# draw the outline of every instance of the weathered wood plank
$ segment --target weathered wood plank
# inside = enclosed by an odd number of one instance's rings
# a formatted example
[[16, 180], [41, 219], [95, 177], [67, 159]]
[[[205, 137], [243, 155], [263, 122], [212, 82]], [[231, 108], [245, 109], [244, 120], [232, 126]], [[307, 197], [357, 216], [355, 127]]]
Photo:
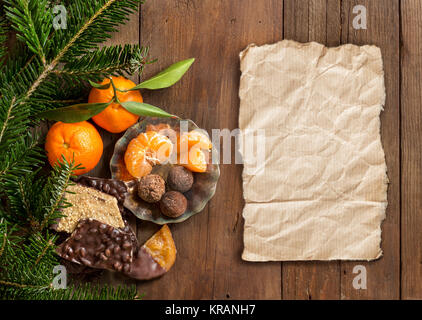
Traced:
[[[400, 142], [400, 116], [399, 112], [400, 104], [399, 53], [399, 0], [391, 0], [376, 1], [368, 0], [344, 0], [342, 14], [344, 18], [342, 28], [342, 43], [352, 43], [360, 45], [371, 44], [379, 46], [383, 55], [386, 91], [387, 94], [385, 108], [381, 115], [381, 133], [383, 146], [385, 151], [390, 183], [388, 190], [388, 207], [386, 213], [386, 218], [382, 226], [382, 247], [384, 254], [382, 258], [374, 262], [341, 262], [341, 299], [397, 299], [401, 296], [399, 292], [400, 284]], [[363, 5], [367, 11], [367, 30], [354, 30], [353, 25], [353, 20], [355, 16], [352, 9], [357, 5]], [[367, 271], [367, 290], [356, 290], [353, 286], [353, 280], [355, 276], [352, 269], [357, 265], [365, 266]]]
[[[234, 0], [228, 1], [198, 0], [184, 1], [164, 0], [159, 2], [150, 1], [142, 6], [141, 33], [141, 43], [151, 46], [151, 55], [160, 59], [148, 68], [145, 75], [150, 75], [178, 60], [194, 57], [198, 58], [193, 67], [180, 83], [169, 89], [145, 94], [145, 101], [164, 107], [171, 112], [193, 120], [200, 126], [210, 131], [214, 128], [227, 128], [231, 130], [238, 127], [239, 52], [252, 42], [259, 44], [275, 42], [282, 39], [282, 1], [278, 0], [255, 1], [251, 0]], [[139, 292], [146, 292], [146, 299], [228, 299], [281, 299], [281, 270], [280, 263], [255, 264], [242, 262], [241, 258], [243, 231], [241, 214], [243, 206], [241, 179], [241, 165], [221, 165], [221, 177], [216, 195], [203, 212], [183, 223], [171, 226], [178, 250], [178, 257], [175, 265], [169, 273], [160, 279], [151, 282], [139, 283]], [[141, 232], [150, 227], [141, 222]]]
[[422, 2], [417, 0], [401, 1], [402, 43], [401, 65], [402, 85], [401, 83], [402, 131], [401, 141], [402, 147], [402, 203], [401, 234], [402, 250], [401, 254], [402, 270], [402, 288], [401, 293], [403, 299], [422, 299], [422, 252], [421, 248], [422, 238], [422, 136], [422, 114], [421, 110], [422, 90], [421, 76], [422, 64], [422, 26], [421, 22], [422, 10]]
[[[316, 41], [329, 46], [336, 46], [340, 44], [340, 2], [335, 0], [285, 0], [284, 16], [285, 20], [284, 25], [284, 35], [286, 39], [290, 39], [302, 42]], [[340, 271], [338, 262], [285, 262], [283, 265], [283, 299], [340, 299]]]

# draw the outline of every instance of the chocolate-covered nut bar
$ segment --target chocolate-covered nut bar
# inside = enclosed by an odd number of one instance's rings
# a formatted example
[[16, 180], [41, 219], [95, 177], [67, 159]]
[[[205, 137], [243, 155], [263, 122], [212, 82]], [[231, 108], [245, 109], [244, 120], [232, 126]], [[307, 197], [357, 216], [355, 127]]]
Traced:
[[122, 181], [113, 179], [104, 179], [95, 177], [81, 176], [77, 182], [82, 185], [96, 189], [100, 191], [108, 194], [115, 197], [117, 200], [119, 205], [123, 205], [125, 198], [127, 194], [127, 188], [126, 184]]
[[57, 253], [64, 259], [93, 268], [114, 270], [117, 271], [129, 272], [133, 258], [134, 247], [129, 233], [93, 219], [86, 219], [79, 222], [75, 230], [70, 237], [57, 248]]
[[124, 273], [128, 276], [140, 280], [146, 280], [158, 277], [169, 271], [176, 259], [176, 249], [171, 232], [167, 225], [164, 225], [161, 229], [150, 238], [138, 251], [134, 257], [131, 266], [130, 271]]
[[91, 218], [116, 228], [125, 228], [120, 209], [118, 205], [117, 198], [108, 194], [99, 191], [93, 188], [84, 186], [80, 184], [77, 184], [67, 187], [66, 200], [73, 206], [63, 209], [63, 217], [59, 219], [55, 227], [56, 231], [63, 232], [72, 233], [80, 220]]
[[128, 234], [132, 242], [134, 250], [134, 252], [135, 254], [138, 250], [138, 241], [135, 233], [134, 233], [127, 220], [124, 220], [125, 227], [120, 229], [122, 230], [122, 231]]
[[167, 272], [161, 265], [157, 263], [144, 247], [141, 247], [138, 251], [136, 255], [134, 256], [130, 271], [125, 274], [132, 278], [140, 280], [147, 280], [159, 277]]

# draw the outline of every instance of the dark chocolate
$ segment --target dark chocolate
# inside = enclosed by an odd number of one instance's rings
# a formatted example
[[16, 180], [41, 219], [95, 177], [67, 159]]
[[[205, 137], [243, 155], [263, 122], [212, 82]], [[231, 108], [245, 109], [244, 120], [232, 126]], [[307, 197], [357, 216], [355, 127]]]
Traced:
[[181, 216], [186, 210], [187, 208], [187, 200], [185, 196], [181, 193], [177, 191], [169, 191], [164, 194], [160, 202], [160, 209], [163, 215], [174, 218]]
[[150, 203], [154, 203], [159, 202], [161, 198], [165, 192], [165, 182], [163, 178], [159, 175], [155, 174], [150, 174], [139, 179], [137, 189], [138, 187], [138, 194], [140, 198], [146, 202]]
[[134, 233], [127, 220], [123, 220], [125, 225], [125, 227], [121, 229], [119, 229], [128, 234], [129, 234], [132, 244], [133, 244], [134, 252], [135, 254], [138, 250], [138, 241], [135, 233]]
[[128, 191], [126, 184], [122, 181], [113, 179], [107, 179], [85, 176], [81, 176], [76, 182], [84, 186], [94, 188], [100, 191], [108, 194], [117, 198], [119, 208], [122, 214], [124, 213], [124, 209], [123, 204], [127, 195]]
[[141, 247], [138, 252], [134, 257], [129, 271], [124, 271], [125, 274], [130, 277], [139, 280], [147, 280], [155, 278], [160, 276], [166, 273], [167, 271], [157, 263], [144, 247]]
[[178, 191], [182, 193], [184, 193], [188, 191], [192, 188], [194, 182], [194, 178], [192, 172], [185, 168], [181, 166], [174, 166], [169, 172], [167, 180], [168, 185], [171, 190]]
[[130, 232], [126, 232], [120, 229], [117, 229], [93, 219], [80, 220], [77, 227], [70, 237], [56, 249], [59, 255], [63, 258], [72, 262], [84, 265], [93, 268], [115, 270], [116, 271], [129, 270], [133, 259], [134, 245]]

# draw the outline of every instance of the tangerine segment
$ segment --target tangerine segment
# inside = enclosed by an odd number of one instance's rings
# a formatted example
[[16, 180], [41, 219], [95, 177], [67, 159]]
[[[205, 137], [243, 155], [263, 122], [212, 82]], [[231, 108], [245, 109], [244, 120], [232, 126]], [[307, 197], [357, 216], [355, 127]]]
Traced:
[[71, 163], [74, 159], [75, 165], [80, 164], [84, 169], [75, 170], [74, 174], [81, 175], [90, 171], [96, 166], [101, 158], [103, 151], [103, 142], [100, 135], [94, 126], [85, 121], [84, 122], [74, 123], [69, 123], [57, 122], [51, 127], [47, 135], [46, 140], [45, 149], [47, 153], [49, 163], [53, 166], [57, 164], [62, 158], [63, 155], [67, 161]]
[[207, 171], [207, 158], [205, 154], [200, 148], [195, 147], [188, 150], [190, 151], [179, 155], [178, 159], [178, 163], [183, 166], [189, 170], [193, 172], [203, 173]]
[[152, 236], [143, 246], [147, 251], [159, 265], [167, 271], [172, 267], [176, 259], [176, 255], [177, 251], [175, 245], [171, 232], [168, 226], [164, 225], [161, 229]]
[[[95, 123], [106, 130], [112, 133], [119, 133], [124, 131], [133, 125], [138, 121], [139, 116], [131, 113], [121, 106], [120, 104], [112, 103], [100, 113], [92, 118]], [[114, 95], [114, 91], [111, 85], [108, 89], [100, 90], [102, 89], [92, 88], [88, 100], [89, 103], [107, 103], [111, 101]], [[141, 93], [138, 91], [133, 91], [123, 92], [117, 91], [117, 96], [120, 102], [134, 101], [143, 103], [143, 99]], [[122, 90], [127, 90], [134, 87], [135, 83], [130, 80], [123, 77], [112, 77], [114, 83], [117, 89]], [[110, 83], [110, 80], [106, 78], [102, 81], [102, 85]]]
[[165, 136], [153, 131], [149, 131], [140, 134], [130, 142], [125, 153], [124, 159], [126, 167], [129, 173], [136, 178], [140, 178], [150, 173], [153, 165], [160, 164], [168, 160], [173, 150], [173, 143]]
[[197, 148], [206, 150], [210, 150], [212, 148], [212, 144], [210, 140], [207, 135], [200, 130], [192, 130], [191, 132], [179, 134], [177, 138], [177, 147], [178, 153], [183, 153], [191, 149], [192, 148]]

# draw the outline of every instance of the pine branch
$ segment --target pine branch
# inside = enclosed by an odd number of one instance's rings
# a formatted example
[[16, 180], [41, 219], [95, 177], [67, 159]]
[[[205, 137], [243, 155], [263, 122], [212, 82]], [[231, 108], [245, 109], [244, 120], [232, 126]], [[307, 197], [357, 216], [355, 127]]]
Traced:
[[61, 212], [70, 205], [65, 199], [66, 192], [67, 189], [72, 183], [71, 179], [75, 170], [81, 169], [81, 165], [75, 165], [73, 161], [70, 163], [63, 157], [62, 161], [58, 165], [54, 166], [53, 170], [45, 185], [43, 191], [39, 197], [39, 203], [36, 204], [35, 215], [38, 219], [40, 223], [39, 226], [39, 230], [41, 231], [54, 222], [54, 220], [63, 216]]
[[11, 188], [10, 184], [29, 173], [33, 172], [34, 167], [42, 165], [45, 158], [43, 150], [38, 145], [39, 141], [37, 135], [34, 136], [28, 132], [24, 135], [14, 139], [14, 144], [12, 149], [8, 144], [0, 143], [0, 194], [4, 194], [5, 188]]
[[[70, 6], [68, 10], [69, 16], [69, 26], [76, 26], [68, 29], [63, 32], [56, 32], [50, 42], [57, 44], [54, 47], [54, 54], [49, 63], [45, 67], [42, 73], [35, 80], [24, 96], [23, 102], [27, 101], [48, 76], [57, 66], [61, 62], [71, 61], [79, 56], [87, 53], [91, 49], [95, 49], [99, 43], [103, 42], [109, 37], [108, 32], [116, 31], [115, 27], [126, 20], [128, 15], [133, 12], [139, 6], [140, 0], [75, 0]], [[73, 36], [68, 40], [69, 34]], [[90, 6], [87, 2], [91, 2]]]
[[138, 45], [118, 45], [105, 47], [99, 50], [87, 53], [84, 55], [65, 64], [62, 70], [54, 71], [59, 74], [75, 75], [84, 79], [89, 80], [93, 77], [100, 79], [108, 75], [117, 75], [132, 74], [141, 70], [146, 63], [148, 63], [147, 59], [148, 53], [148, 48], [141, 47]]
[[[6, 21], [0, 11], [0, 44], [6, 41], [6, 31], [9, 26], [17, 31], [18, 41], [9, 51], [8, 59], [0, 67], [0, 265], [0, 299], [133, 299], [136, 294], [136, 288], [115, 289], [108, 287], [103, 288], [90, 286], [72, 287], [66, 290], [54, 290], [51, 284], [54, 277], [52, 270], [59, 262], [55, 250], [55, 236], [48, 233], [48, 226], [62, 215], [62, 210], [70, 205], [65, 199], [66, 189], [71, 183], [72, 172], [78, 167], [66, 162], [54, 168], [49, 176], [42, 175], [40, 169], [44, 162], [44, 152], [39, 146], [40, 138], [30, 130], [40, 122], [32, 117], [40, 111], [70, 104], [86, 97], [86, 81], [96, 80], [107, 75], [140, 72], [147, 61], [147, 49], [136, 46], [112, 46], [99, 50], [97, 45], [110, 37], [109, 33], [126, 20], [128, 15], [139, 7], [141, 0], [62, 0], [68, 11], [68, 30], [52, 31], [51, 11], [46, 8], [47, 0], [5, 0]], [[6, 55], [5, 48], [0, 47], [0, 61]]]
[[[59, 46], [59, 50], [54, 55], [64, 62], [70, 61], [75, 58], [87, 53], [92, 49], [96, 49], [99, 44], [110, 38], [110, 34], [117, 31], [116, 27], [121, 24], [127, 21], [130, 14], [135, 12], [143, 1], [139, 0], [76, 0], [68, 2], [68, 24], [69, 28], [65, 31], [74, 35], [72, 39], [65, 45]], [[64, 33], [56, 33], [52, 40], [60, 43]]]
[[[7, 53], [7, 49], [6, 44], [8, 31], [9, 31], [7, 22], [5, 17], [1, 11], [0, 14], [0, 65], [4, 64], [3, 63], [3, 61]], [[0, 68], [1, 70], [1, 66]]]
[[48, 1], [44, 0], [30, 1], [32, 0], [4, 0], [5, 3], [6, 15], [12, 25], [12, 28], [17, 31], [17, 39], [26, 44], [31, 51], [39, 56], [44, 65], [46, 62], [46, 52], [48, 49], [48, 43], [47, 41], [51, 31], [52, 25], [51, 17], [50, 13], [47, 9]]
[[[68, 3], [69, 25], [68, 30], [59, 30], [50, 34], [50, 38], [46, 41], [44, 30], [39, 38], [42, 45], [44, 40], [50, 44], [44, 46], [44, 56], [33, 55], [33, 51], [17, 46], [13, 55], [19, 57], [6, 65], [4, 75], [0, 75], [0, 97], [4, 99], [6, 91], [9, 96], [7, 100], [2, 99], [3, 111], [5, 115], [14, 113], [21, 115], [21, 119], [27, 119], [31, 116], [52, 107], [50, 103], [38, 104], [38, 100], [46, 100], [63, 85], [59, 81], [71, 80], [70, 83], [80, 82], [84, 80], [96, 80], [107, 71], [107, 67], [100, 61], [104, 55], [91, 53], [91, 49], [97, 49], [96, 45], [109, 37], [108, 32], [114, 31], [116, 26], [125, 21], [128, 15], [137, 8], [141, 0], [76, 0]], [[121, 72], [116, 69], [120, 66], [126, 68], [122, 71], [132, 72], [137, 68], [142, 68], [145, 58], [143, 54], [146, 50], [135, 46], [131, 49], [127, 47], [121, 51], [119, 57], [122, 61], [115, 60], [108, 67], [111, 74]], [[60, 70], [60, 63], [69, 63], [68, 71], [76, 71], [72, 67], [77, 59], [84, 59], [84, 54], [86, 60], [92, 58], [91, 69], [86, 69], [84, 73], [66, 74], [66, 77], [57, 77], [54, 73]], [[18, 19], [14, 8], [10, 5], [6, 9], [15, 29], [23, 30], [27, 27], [24, 19]], [[0, 126], [11, 132], [19, 128], [12, 125], [0, 118]], [[28, 8], [34, 8], [36, 0], [18, 0], [21, 6], [28, 2]], [[37, 16], [40, 14], [30, 13], [33, 21], [43, 21]], [[25, 126], [28, 122], [19, 124], [21, 129], [26, 130]], [[32, 43], [27, 43], [33, 50], [36, 46]], [[94, 63], [98, 63], [99, 70], [94, 69]], [[119, 50], [113, 49], [107, 49], [113, 51], [115, 55]], [[33, 31], [40, 29], [34, 26]], [[26, 59], [18, 59], [23, 55]], [[12, 99], [17, 102], [12, 104]], [[63, 100], [69, 97], [62, 97]], [[9, 119], [5, 116], [5, 120]]]

